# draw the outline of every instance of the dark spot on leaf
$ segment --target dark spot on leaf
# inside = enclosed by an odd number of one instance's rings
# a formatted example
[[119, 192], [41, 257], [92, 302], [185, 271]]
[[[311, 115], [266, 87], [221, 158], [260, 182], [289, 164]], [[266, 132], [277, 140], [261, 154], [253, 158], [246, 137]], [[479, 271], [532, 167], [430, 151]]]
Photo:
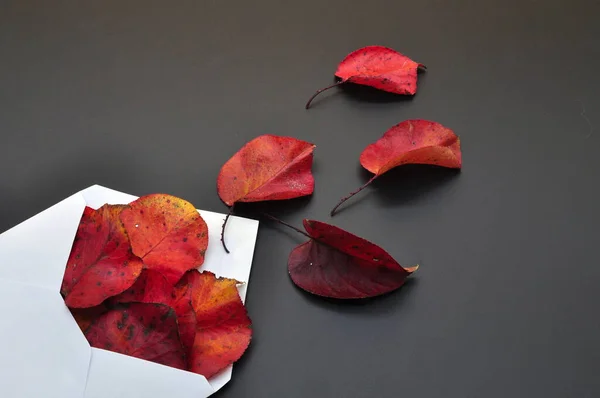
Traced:
[[134, 335], [135, 330], [135, 326], [133, 325], [129, 325], [128, 328], [128, 332], [126, 338], [128, 341], [132, 339]]

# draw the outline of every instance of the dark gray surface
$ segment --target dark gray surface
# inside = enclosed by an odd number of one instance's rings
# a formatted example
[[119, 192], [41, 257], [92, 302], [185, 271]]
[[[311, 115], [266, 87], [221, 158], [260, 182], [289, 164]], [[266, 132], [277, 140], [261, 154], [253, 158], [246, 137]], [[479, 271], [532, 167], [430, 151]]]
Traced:
[[[221, 165], [245, 142], [263, 133], [289, 135], [316, 143], [314, 197], [270, 206], [272, 212], [299, 226], [303, 216], [329, 221], [328, 212], [338, 199], [367, 180], [357, 161], [361, 150], [397, 122], [410, 118], [434, 119], [454, 129], [462, 137], [463, 173], [411, 166], [390, 173], [346, 205], [332, 221], [383, 246], [404, 265], [422, 264], [413, 281], [394, 294], [360, 304], [342, 304], [313, 298], [292, 286], [285, 269], [288, 252], [303, 239], [271, 225], [261, 224], [247, 304], [256, 329], [252, 347], [235, 369], [234, 378], [218, 397], [595, 397], [600, 396], [600, 349], [598, 225], [599, 214], [600, 82], [600, 4], [595, 1], [315, 1], [287, 2], [275, 1], [0, 1], [0, 232], [5, 230], [76, 191], [95, 183], [139, 195], [161, 191], [184, 197], [203, 209], [225, 212], [214, 185]], [[350, 51], [370, 43], [391, 46], [430, 67], [419, 79], [419, 92], [413, 100], [360, 89], [332, 90], [318, 98], [309, 112], [302, 107], [314, 90], [331, 83], [336, 64]], [[245, 205], [242, 215], [256, 208]]]

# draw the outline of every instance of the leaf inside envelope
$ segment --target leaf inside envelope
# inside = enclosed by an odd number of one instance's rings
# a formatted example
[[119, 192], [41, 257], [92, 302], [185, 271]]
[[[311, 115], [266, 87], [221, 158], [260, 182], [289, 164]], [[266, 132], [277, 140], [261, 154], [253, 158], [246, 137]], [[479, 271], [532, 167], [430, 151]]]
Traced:
[[73, 245], [67, 264], [61, 287], [61, 293], [65, 299], [65, 303], [72, 308], [84, 308], [96, 306], [108, 298], [118, 294], [129, 288], [135, 282], [142, 270], [142, 261], [131, 252], [128, 238], [124, 228], [120, 221], [119, 216], [124, 206], [106, 205], [96, 210], [86, 206], [76, 234]]
[[85, 335], [91, 346], [147, 360], [184, 370], [187, 366], [184, 350], [179, 337], [177, 326], [175, 311], [168, 306], [160, 304], [135, 303], [121, 305], [109, 311], [94, 321], [85, 331]]
[[190, 271], [186, 273], [176, 286], [172, 286], [162, 274], [156, 271], [145, 269], [134, 285], [126, 291], [110, 300], [112, 304], [136, 302], [164, 304], [170, 306], [175, 311], [180, 338], [186, 352], [190, 351], [193, 345], [196, 331], [196, 321], [195, 314], [191, 305], [189, 275], [198, 274], [196, 270]]
[[205, 222], [192, 204], [182, 199], [170, 195], [160, 194], [153, 194], [142, 197], [131, 203], [121, 212], [121, 219], [129, 236], [133, 253], [143, 259], [144, 267], [162, 273], [172, 285], [176, 284], [186, 271], [202, 266], [208, 243], [208, 229]]
[[212, 377], [240, 358], [248, 347], [252, 336], [251, 321], [238, 293], [236, 280], [225, 278], [218, 278], [211, 272], [198, 273], [192, 271], [190, 275], [191, 298], [197, 321], [195, 338], [193, 348], [190, 354], [190, 371], [203, 375], [208, 378]]

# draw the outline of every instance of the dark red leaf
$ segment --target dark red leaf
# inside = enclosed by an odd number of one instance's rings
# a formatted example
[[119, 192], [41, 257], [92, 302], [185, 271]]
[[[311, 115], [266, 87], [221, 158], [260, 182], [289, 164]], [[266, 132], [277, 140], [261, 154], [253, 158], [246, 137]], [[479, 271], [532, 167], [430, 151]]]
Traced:
[[387, 293], [396, 289], [403, 285], [406, 278], [418, 267], [402, 268], [388, 253], [378, 246], [368, 241], [332, 225], [312, 220], [304, 220], [303, 224], [311, 240], [295, 248], [291, 253], [288, 260], [288, 268], [291, 278], [296, 285], [309, 292], [321, 296], [342, 299], [351, 299], [371, 297]]
[[417, 72], [419, 68], [425, 69], [424, 65], [416, 62], [394, 50], [383, 46], [368, 46], [350, 53], [338, 66], [335, 76], [341, 79], [338, 83], [317, 91], [309, 100], [306, 105], [307, 110], [314, 98], [320, 93], [328, 89], [348, 82], [373, 87], [380, 90], [403, 95], [414, 95], [417, 90]]
[[186, 361], [183, 347], [180, 341], [177, 326], [175, 311], [168, 306], [160, 304], [136, 303], [122, 305], [108, 312], [96, 319], [86, 331], [85, 335], [91, 346], [112, 351], [184, 370], [186, 369]]
[[120, 214], [124, 206], [105, 205], [97, 210], [86, 207], [81, 220], [67, 264], [61, 288], [61, 292], [67, 305], [72, 308], [84, 308], [96, 306], [108, 298], [118, 294], [129, 288], [135, 282], [142, 270], [142, 263], [140, 259], [133, 255], [126, 232], [119, 219]]
[[378, 177], [391, 169], [404, 164], [426, 164], [460, 169], [462, 165], [462, 156], [460, 146], [460, 140], [452, 130], [438, 123], [424, 120], [407, 120], [389, 129], [379, 140], [365, 148], [360, 156], [360, 163], [366, 169], [375, 174], [367, 183], [341, 200], [331, 211], [332, 216], [340, 205], [348, 199], [368, 186]]
[[94, 307], [82, 308], [71, 308], [69, 309], [75, 320], [82, 331], [85, 332], [92, 322], [103, 314], [107, 312], [108, 308], [103, 304]]
[[193, 349], [190, 354], [190, 371], [203, 375], [208, 379], [239, 359], [248, 347], [252, 336], [251, 321], [241, 300], [236, 285], [240, 283], [232, 279], [222, 278], [216, 278], [214, 274], [209, 272], [200, 273], [192, 271], [188, 281], [192, 289], [191, 298], [197, 321], [196, 332]]
[[133, 286], [121, 294], [110, 299], [111, 304], [137, 302], [163, 304], [167, 305], [174, 309], [176, 315], [180, 338], [186, 353], [190, 351], [193, 345], [196, 329], [196, 321], [195, 314], [191, 305], [190, 275], [199, 274], [196, 270], [188, 271], [176, 285], [172, 286], [162, 274], [156, 271], [145, 269]]
[[176, 284], [186, 271], [202, 265], [208, 242], [208, 227], [193, 205], [182, 199], [173, 196], [162, 194], [154, 194], [139, 198], [122, 211], [121, 218], [131, 242], [132, 252], [143, 259], [144, 267], [162, 273], [172, 285]]
[[279, 200], [295, 198], [312, 194], [314, 189], [314, 179], [311, 171], [313, 156], [314, 144], [288, 137], [282, 137], [271, 135], [262, 135], [249, 142], [224, 164], [218, 176], [217, 183], [218, 194], [227, 207], [239, 202], [253, 202], [271, 200]]

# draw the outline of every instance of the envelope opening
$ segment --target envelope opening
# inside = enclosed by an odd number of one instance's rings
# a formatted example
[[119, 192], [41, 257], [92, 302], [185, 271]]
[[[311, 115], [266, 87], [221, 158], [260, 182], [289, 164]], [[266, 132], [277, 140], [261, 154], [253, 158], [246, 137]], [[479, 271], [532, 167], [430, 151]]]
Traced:
[[[44, 322], [54, 322], [44, 327], [53, 332], [48, 337], [59, 340], [45, 342], [57, 349], [48, 351], [48, 355], [34, 356], [35, 365], [28, 364], [28, 378], [35, 377], [40, 383], [26, 383], [29, 387], [16, 390], [17, 383], [9, 384], [0, 381], [0, 396], [21, 397], [35, 396], [88, 398], [103, 397], [140, 396], [161, 398], [176, 391], [178, 398], [207, 397], [222, 387], [231, 379], [232, 365], [209, 380], [202, 375], [101, 349], [91, 347], [69, 311], [60, 294], [61, 284], [73, 242], [81, 217], [86, 206], [96, 209], [105, 204], [126, 204], [138, 198], [131, 195], [94, 185], [68, 198], [0, 235], [0, 255], [9, 260], [10, 267], [0, 263], [0, 301], [12, 302], [8, 294], [31, 297], [23, 301], [26, 309], [44, 309]], [[200, 269], [245, 282], [238, 290], [244, 302], [249, 279], [258, 227], [258, 221], [237, 217], [230, 218], [229, 242], [231, 254], [227, 255], [221, 248], [218, 237], [225, 215], [199, 210], [209, 229], [209, 242], [204, 263]], [[11, 352], [11, 346], [24, 350], [28, 347], [24, 339], [33, 337], [26, 333], [17, 335], [0, 326], [0, 348], [4, 353]], [[17, 365], [12, 373], [10, 365], [0, 367], [9, 370], [6, 378], [18, 381], [26, 372], [19, 373]], [[9, 314], [9, 319], [24, 322], [22, 314], [15, 310]], [[173, 384], [179, 386], [173, 391]], [[35, 241], [35, 249], [30, 243]], [[20, 344], [14, 344], [16, 338]]]

